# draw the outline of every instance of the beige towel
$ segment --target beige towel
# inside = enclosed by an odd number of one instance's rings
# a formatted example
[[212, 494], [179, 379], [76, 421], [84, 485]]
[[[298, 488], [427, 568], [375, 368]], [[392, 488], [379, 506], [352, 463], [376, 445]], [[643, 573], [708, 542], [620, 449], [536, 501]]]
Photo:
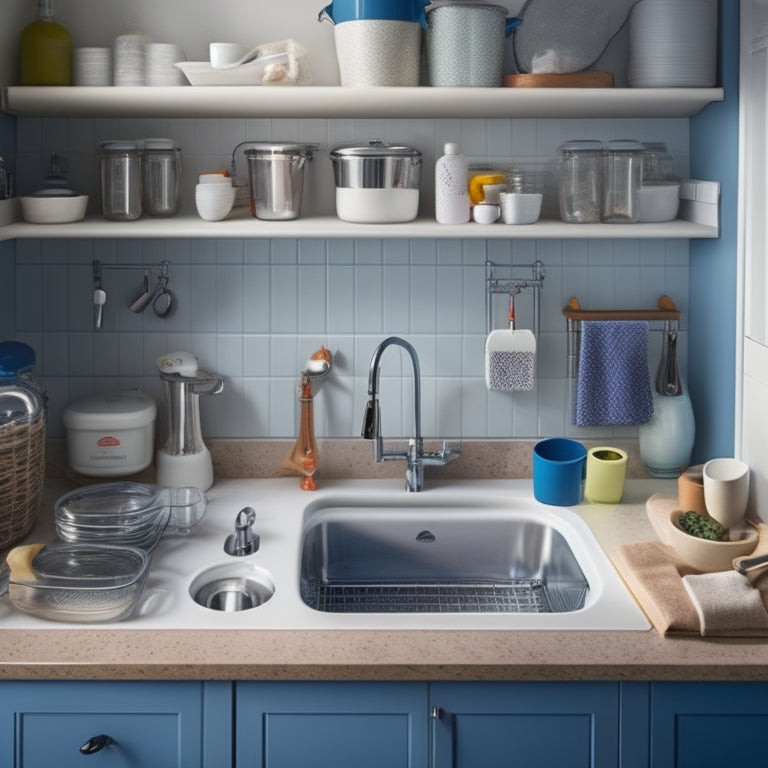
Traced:
[[[613, 559], [617, 568], [657, 631], [664, 635], [706, 636], [768, 636], [768, 609], [768, 570], [764, 569], [747, 578], [734, 571], [702, 574], [678, 560], [672, 548], [659, 541], [645, 541], [620, 546]], [[649, 499], [646, 507], [650, 521], [658, 532], [661, 519], [677, 506], [677, 501], [657, 494]], [[757, 547], [750, 557], [768, 550], [768, 527], [758, 523], [760, 535]], [[692, 596], [687, 582], [694, 578], [692, 590], [698, 596], [698, 604]], [[717, 586], [717, 596], [707, 596], [707, 590]], [[736, 606], [738, 601], [738, 615], [731, 615]], [[735, 580], [737, 589], [730, 593]]]

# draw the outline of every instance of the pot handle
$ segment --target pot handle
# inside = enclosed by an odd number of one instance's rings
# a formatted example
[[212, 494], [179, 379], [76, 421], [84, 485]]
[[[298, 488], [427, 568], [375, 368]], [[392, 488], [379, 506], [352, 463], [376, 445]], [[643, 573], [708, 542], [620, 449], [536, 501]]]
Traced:
[[327, 19], [330, 23], [335, 24], [334, 20], [332, 16], [332, 3], [319, 10], [321, 11], [318, 13], [317, 20], [321, 22]]
[[516, 17], [511, 17], [506, 19], [505, 20], [505, 36], [509, 36], [522, 22], [522, 18]]

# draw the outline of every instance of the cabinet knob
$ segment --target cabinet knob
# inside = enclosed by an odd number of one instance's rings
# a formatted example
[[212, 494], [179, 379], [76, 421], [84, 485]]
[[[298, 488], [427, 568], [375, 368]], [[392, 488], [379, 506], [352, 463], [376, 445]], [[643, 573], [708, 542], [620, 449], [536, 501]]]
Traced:
[[79, 751], [83, 754], [93, 754], [98, 752], [112, 742], [112, 739], [107, 735], [101, 734], [90, 738], [82, 745], [80, 746]]
[[434, 720], [439, 720], [443, 718], [444, 712], [442, 708], [438, 706], [433, 706], [431, 712], [431, 718]]

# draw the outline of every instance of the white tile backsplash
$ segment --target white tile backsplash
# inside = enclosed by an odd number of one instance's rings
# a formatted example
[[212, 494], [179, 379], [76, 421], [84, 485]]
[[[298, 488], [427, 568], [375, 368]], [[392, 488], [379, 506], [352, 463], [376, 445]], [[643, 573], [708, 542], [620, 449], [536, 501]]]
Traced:
[[[659, 296], [667, 292], [682, 310], [685, 329], [688, 301], [688, 241], [679, 240], [506, 240], [186, 239], [17, 241], [15, 269], [2, 270], [15, 282], [15, 336], [37, 349], [39, 376], [50, 392], [50, 434], [63, 435], [59, 414], [68, 401], [89, 392], [140, 385], [163, 405], [155, 361], [162, 353], [186, 349], [227, 380], [220, 396], [200, 398], [204, 436], [226, 438], [293, 437], [298, 429], [298, 375], [312, 351], [324, 344], [334, 352], [334, 370], [313, 402], [319, 436], [357, 437], [366, 398], [369, 360], [375, 346], [388, 335], [406, 336], [419, 352], [422, 376], [422, 426], [426, 438], [504, 438], [577, 433], [569, 421], [571, 384], [566, 377], [566, 324], [560, 310], [574, 294], [585, 307], [654, 307]], [[421, 209], [429, 215], [434, 186], [431, 170], [444, 142], [458, 139], [466, 155], [533, 163], [553, 157], [564, 138], [665, 140], [681, 175], [688, 175], [688, 119], [607, 120], [214, 120], [23, 119], [19, 119], [17, 168], [22, 192], [38, 187], [52, 151], [61, 155], [77, 189], [90, 194], [98, 211], [95, 147], [104, 139], [167, 135], [181, 143], [184, 168], [183, 208], [191, 210], [197, 172], [229, 168], [234, 145], [248, 139], [319, 141], [321, 148], [307, 168], [304, 213], [333, 212], [333, 179], [327, 150], [338, 143], [376, 138], [418, 146], [424, 154]], [[539, 258], [545, 265], [535, 391], [513, 394], [486, 390], [483, 355], [486, 330], [485, 260], [504, 265], [527, 265]], [[179, 304], [173, 316], [160, 320], [150, 309], [138, 316], [127, 309], [142, 283], [142, 270], [106, 268], [102, 281], [108, 296], [103, 330], [93, 331], [91, 262], [96, 257], [107, 265], [170, 262], [170, 284]], [[397, 349], [387, 349], [383, 361], [381, 404], [385, 436], [411, 435], [413, 391], [409, 365]], [[532, 296], [523, 293], [515, 304], [519, 327], [532, 327]], [[506, 298], [495, 296], [492, 324], [505, 323]], [[654, 371], [661, 350], [658, 334], [651, 336], [649, 364]], [[593, 429], [584, 436], [609, 438], [617, 432]], [[686, 346], [683, 332], [679, 346], [685, 373]], [[248, 174], [244, 156], [237, 163], [238, 174]]]

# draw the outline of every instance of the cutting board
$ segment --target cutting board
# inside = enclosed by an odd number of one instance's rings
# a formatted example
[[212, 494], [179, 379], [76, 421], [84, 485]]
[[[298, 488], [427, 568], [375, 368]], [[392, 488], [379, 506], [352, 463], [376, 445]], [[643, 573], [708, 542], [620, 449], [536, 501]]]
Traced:
[[509, 74], [504, 76], [503, 85], [507, 87], [569, 88], [597, 88], [614, 87], [614, 73], [602, 71], [590, 71], [586, 72], [555, 74]]

